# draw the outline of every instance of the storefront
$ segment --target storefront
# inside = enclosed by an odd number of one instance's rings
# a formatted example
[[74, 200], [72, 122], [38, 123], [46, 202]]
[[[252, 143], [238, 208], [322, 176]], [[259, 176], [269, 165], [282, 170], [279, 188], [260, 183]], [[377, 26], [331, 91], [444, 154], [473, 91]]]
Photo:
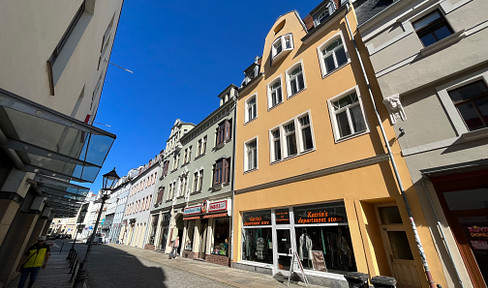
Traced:
[[158, 249], [164, 251], [162, 252], [166, 252], [166, 246], [169, 245], [168, 242], [168, 237], [169, 227], [171, 216], [169, 212], [167, 212], [162, 214], [161, 224], [160, 229], [160, 235], [159, 244], [157, 248]]
[[204, 201], [196, 205], [189, 206], [184, 209], [183, 218], [185, 224], [182, 242], [183, 251], [182, 252], [182, 257], [193, 259], [202, 259], [212, 263], [228, 266], [230, 262], [229, 261], [230, 226], [231, 221], [230, 214], [231, 200], [229, 199], [214, 201]]
[[356, 271], [356, 266], [347, 219], [344, 201], [311, 205], [290, 207], [248, 212], [244, 212], [242, 216], [242, 252], [241, 262], [262, 267], [268, 267], [272, 269], [274, 274], [280, 272], [285, 275], [289, 274], [291, 264], [295, 263], [294, 271], [300, 270], [298, 260], [306, 271], [327, 272], [343, 274], [349, 271]]
[[437, 196], [454, 236], [456, 243], [463, 258], [464, 264], [468, 271], [470, 277], [476, 287], [486, 287], [488, 280], [488, 169], [474, 171], [464, 172], [460, 168], [461, 172], [456, 170], [442, 173], [427, 173], [435, 188]]

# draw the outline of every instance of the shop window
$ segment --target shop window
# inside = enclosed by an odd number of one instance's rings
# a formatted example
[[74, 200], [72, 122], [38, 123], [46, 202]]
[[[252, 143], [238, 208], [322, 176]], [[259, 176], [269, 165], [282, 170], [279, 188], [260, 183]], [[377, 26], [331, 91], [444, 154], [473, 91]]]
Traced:
[[265, 263], [272, 264], [273, 262], [272, 228], [271, 227], [271, 212], [268, 210], [264, 211], [248, 212], [243, 214], [243, 230], [242, 259], [244, 260]]
[[186, 239], [184, 246], [184, 250], [191, 251], [192, 251], [192, 247], [193, 237], [194, 233], [195, 221], [188, 221], [188, 224], [186, 232], [187, 232]]
[[224, 256], [230, 256], [228, 255], [228, 251], [229, 245], [228, 247], [229, 239], [229, 220], [227, 219], [217, 219], [216, 221], [215, 219], [214, 234], [214, 245], [212, 250], [212, 254], [214, 254]]
[[307, 269], [326, 272], [327, 271], [341, 272], [356, 271], [356, 264], [352, 248], [352, 244], [345, 210], [344, 203], [340, 202], [310, 206], [298, 207], [294, 208], [295, 227], [296, 239], [296, 245], [299, 258], [304, 268]]

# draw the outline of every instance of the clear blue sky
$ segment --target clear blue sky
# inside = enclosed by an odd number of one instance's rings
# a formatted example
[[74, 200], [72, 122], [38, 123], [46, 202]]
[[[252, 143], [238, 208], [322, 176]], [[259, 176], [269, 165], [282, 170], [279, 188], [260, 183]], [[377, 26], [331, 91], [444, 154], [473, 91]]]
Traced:
[[134, 71], [132, 75], [110, 64], [104, 85], [96, 122], [112, 126], [95, 125], [118, 136], [95, 183], [87, 185], [95, 194], [101, 187], [102, 176], [114, 167], [121, 178], [131, 169], [145, 164], [165, 147], [165, 142], [176, 119], [197, 124], [218, 107], [219, 103], [217, 95], [232, 83], [239, 86], [243, 78], [243, 70], [249, 66], [257, 55], [261, 56], [266, 34], [279, 16], [296, 9], [303, 18], [322, 1], [284, 1], [270, 0], [258, 1], [254, 0], [242, 1], [197, 1], [125, 0], [111, 57], [111, 62]]

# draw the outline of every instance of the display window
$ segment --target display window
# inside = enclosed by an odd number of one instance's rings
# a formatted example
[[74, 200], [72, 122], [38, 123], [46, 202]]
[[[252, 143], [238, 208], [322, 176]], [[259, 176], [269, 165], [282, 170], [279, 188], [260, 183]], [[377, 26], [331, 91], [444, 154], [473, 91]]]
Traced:
[[214, 230], [214, 245], [212, 250], [212, 254], [224, 256], [228, 256], [228, 251], [229, 245], [228, 247], [229, 235], [229, 229], [230, 227], [228, 218], [224, 219], [217, 219], [213, 222], [215, 223]]
[[265, 211], [248, 212], [243, 214], [243, 240], [242, 259], [244, 260], [272, 264], [273, 262], [273, 246], [272, 239], [271, 216], [271, 210], [263, 210]]
[[187, 232], [184, 248], [187, 251], [192, 251], [192, 247], [193, 237], [194, 233], [195, 221], [188, 221], [187, 228], [186, 232]]
[[296, 207], [293, 209], [294, 215], [295, 225], [296, 244], [298, 255], [302, 264], [305, 269], [327, 272], [334, 272], [339, 273], [351, 271], [356, 271], [356, 265], [352, 248], [351, 240], [344, 203], [342, 202], [335, 202], [309, 206]]

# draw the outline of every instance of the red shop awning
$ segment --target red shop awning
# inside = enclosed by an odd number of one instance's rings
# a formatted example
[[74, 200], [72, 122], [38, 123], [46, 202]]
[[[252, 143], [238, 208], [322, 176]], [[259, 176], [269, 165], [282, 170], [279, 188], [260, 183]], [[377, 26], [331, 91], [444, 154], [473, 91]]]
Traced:
[[213, 218], [222, 217], [226, 217], [229, 215], [226, 213], [220, 213], [216, 214], [204, 215], [203, 218]]
[[189, 220], [201, 219], [201, 216], [193, 216], [189, 217], [182, 218], [184, 219], [182, 220], [186, 220], [184, 221]]

